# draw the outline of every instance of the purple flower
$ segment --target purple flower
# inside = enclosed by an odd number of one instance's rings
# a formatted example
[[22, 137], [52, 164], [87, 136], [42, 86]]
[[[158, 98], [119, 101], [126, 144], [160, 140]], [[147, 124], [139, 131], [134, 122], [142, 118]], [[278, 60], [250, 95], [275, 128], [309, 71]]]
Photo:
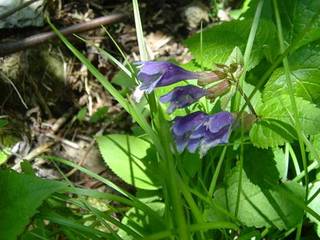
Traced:
[[190, 139], [196, 141], [200, 141], [200, 155], [205, 155], [208, 150], [218, 145], [219, 144], [223, 144], [228, 142], [229, 137], [231, 130], [231, 128], [234, 122], [234, 118], [232, 114], [228, 112], [221, 112], [211, 115], [209, 115], [204, 123], [200, 126], [190, 135]]
[[199, 147], [201, 156], [205, 155], [208, 150], [220, 144], [227, 143], [230, 135], [232, 125], [234, 121], [234, 118], [232, 114], [228, 112], [221, 112], [211, 115], [207, 115], [201, 112], [196, 112], [191, 114], [184, 117], [175, 118], [175, 122], [172, 128], [178, 151], [181, 152], [187, 147], [190, 152], [195, 152]]
[[141, 82], [139, 89], [145, 91], [146, 93], [150, 93], [157, 87], [166, 86], [184, 80], [197, 79], [198, 74], [186, 70], [174, 64], [167, 62], [146, 61], [144, 62], [138, 62], [137, 65], [139, 65], [140, 70], [138, 73], [137, 77]]
[[199, 99], [207, 94], [206, 90], [195, 86], [193, 85], [189, 85], [185, 86], [175, 87], [172, 91], [164, 95], [160, 98], [160, 101], [164, 103], [166, 102], [170, 102], [170, 105], [168, 109], [168, 113], [172, 113], [175, 109], [179, 108], [183, 108], [190, 105], [195, 102]]
[[196, 140], [192, 140], [191, 141], [190, 136], [196, 128], [203, 124], [203, 123], [206, 119], [207, 115], [205, 113], [201, 112], [197, 111], [199, 112], [195, 112], [183, 117], [177, 117], [174, 119], [174, 123], [172, 129], [178, 152], [182, 152], [187, 146], [190, 152], [193, 152], [198, 147], [198, 143]]

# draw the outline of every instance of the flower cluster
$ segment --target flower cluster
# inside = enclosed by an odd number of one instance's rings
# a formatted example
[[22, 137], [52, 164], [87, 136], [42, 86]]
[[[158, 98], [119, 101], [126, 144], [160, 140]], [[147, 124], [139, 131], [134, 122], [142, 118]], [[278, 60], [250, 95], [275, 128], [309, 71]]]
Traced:
[[[184, 108], [194, 103], [204, 96], [211, 99], [222, 95], [229, 91], [230, 87], [230, 83], [223, 71], [207, 72], [194, 72], [188, 71], [178, 66], [168, 62], [160, 62], [148, 61], [137, 63], [139, 70], [137, 77], [141, 83], [136, 90], [133, 98], [138, 99], [142, 92], [151, 93], [155, 88], [170, 85], [185, 80], [190, 80], [194, 79], [198, 80], [198, 86], [192, 85], [180, 86], [175, 88], [170, 92], [160, 97], [160, 101], [164, 103], [169, 103], [168, 114], [179, 108]], [[198, 111], [182, 117], [176, 117], [172, 127], [172, 131], [176, 144], [177, 149], [180, 153], [186, 149], [192, 153], [199, 149], [202, 156], [210, 149], [219, 144], [227, 143], [229, 138], [230, 132], [235, 120], [232, 114], [228, 112], [220, 112], [215, 114], [209, 115], [203, 112]], [[202, 86], [208, 86], [206, 89]]]

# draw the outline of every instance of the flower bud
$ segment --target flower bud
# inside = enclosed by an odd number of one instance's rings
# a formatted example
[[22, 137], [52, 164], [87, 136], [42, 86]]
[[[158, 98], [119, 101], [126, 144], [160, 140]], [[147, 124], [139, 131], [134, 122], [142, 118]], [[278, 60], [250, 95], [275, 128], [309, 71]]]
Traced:
[[223, 79], [227, 76], [224, 72], [220, 71], [213, 71], [211, 72], [204, 72], [198, 73], [198, 85], [203, 86]]
[[228, 80], [225, 80], [212, 87], [207, 89], [207, 98], [214, 99], [225, 94], [229, 91], [231, 86]]

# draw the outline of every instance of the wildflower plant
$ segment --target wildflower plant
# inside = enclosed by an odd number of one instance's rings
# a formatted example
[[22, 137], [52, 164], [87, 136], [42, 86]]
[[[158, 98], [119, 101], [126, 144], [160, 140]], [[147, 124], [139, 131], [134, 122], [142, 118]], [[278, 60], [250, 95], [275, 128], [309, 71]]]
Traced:
[[[237, 83], [235, 79], [229, 79], [228, 75], [235, 72], [236, 68], [229, 74], [231, 67], [221, 65], [221, 70], [209, 72], [194, 72], [188, 71], [174, 64], [167, 62], [161, 62], [148, 61], [137, 63], [140, 65], [137, 77], [141, 83], [137, 88], [135, 92], [146, 90], [146, 93], [150, 93], [156, 88], [173, 84], [185, 80], [192, 79], [196, 79], [200, 86], [191, 85], [191, 84], [176, 87], [168, 93], [160, 97], [160, 101], [166, 103], [167, 101], [170, 105], [167, 111], [170, 115], [175, 109], [187, 107], [196, 102], [203, 97], [209, 98], [212, 101], [217, 98], [222, 96], [228, 92], [232, 83]], [[235, 120], [231, 112], [221, 112], [209, 115], [203, 112], [198, 111], [182, 117], [175, 117], [172, 131], [178, 152], [181, 152], [186, 149], [193, 153], [199, 148], [201, 157], [205, 155], [209, 149], [214, 147], [222, 143], [227, 143]], [[209, 86], [207, 89], [203, 86]]]
[[[35, 181], [33, 177], [24, 174], [0, 173], [0, 180], [5, 178], [6, 186], [18, 182], [26, 182], [33, 186], [44, 185], [40, 189], [47, 195], [58, 192], [45, 206], [32, 227], [27, 228], [34, 234], [41, 234], [54, 224], [52, 228], [76, 239], [81, 232], [80, 239], [177, 239], [181, 240], [232, 239], [290, 239], [315, 238], [319, 234], [320, 212], [319, 181], [320, 97], [319, 72], [320, 60], [319, 1], [306, 0], [282, 1], [251, 0], [248, 8], [243, 8], [240, 18], [205, 29], [184, 41], [193, 56], [192, 62], [182, 65], [148, 59], [137, 1], [133, 0], [133, 6], [141, 61], [130, 64], [123, 53], [124, 64], [106, 54], [102, 54], [119, 66], [127, 76], [126, 81], [135, 86], [129, 95], [124, 95], [94, 67], [86, 57], [52, 26], [60, 38], [132, 118], [134, 127], [129, 134], [109, 134], [96, 138], [101, 154], [109, 168], [125, 182], [136, 187], [134, 194], [83, 167], [64, 159], [50, 156], [48, 159], [77, 169], [111, 188], [113, 193], [103, 193], [62, 184]], [[110, 203], [110, 210], [102, 211], [85, 201], [88, 196], [101, 198], [105, 201], [115, 201], [122, 206], [117, 209]], [[75, 213], [84, 212], [88, 218], [77, 215], [72, 216], [73, 222], [59, 209], [64, 201], [76, 205], [80, 211], [67, 211]], [[12, 204], [22, 209], [23, 220], [36, 212], [11, 200]], [[14, 188], [27, 201], [33, 200], [25, 188]], [[9, 188], [5, 186], [3, 195], [7, 202], [14, 198]], [[44, 197], [35, 200], [35, 207], [39, 206]], [[0, 224], [5, 230], [8, 225], [5, 221]], [[19, 220], [20, 232], [23, 224]], [[70, 194], [62, 197], [61, 192]], [[0, 209], [4, 209], [0, 199]], [[80, 198], [73, 198], [70, 193]], [[3, 216], [9, 215], [7, 210]]]

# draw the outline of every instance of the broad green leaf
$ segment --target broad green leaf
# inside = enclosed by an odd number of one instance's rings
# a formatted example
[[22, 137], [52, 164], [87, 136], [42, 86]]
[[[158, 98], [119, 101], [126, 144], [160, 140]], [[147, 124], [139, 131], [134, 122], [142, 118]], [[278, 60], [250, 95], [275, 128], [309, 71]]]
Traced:
[[[248, 227], [268, 227], [273, 226], [279, 229], [289, 229], [297, 224], [301, 221], [304, 212], [288, 198], [287, 194], [280, 190], [281, 185], [273, 185], [268, 188], [260, 187], [252, 183], [244, 170], [242, 173], [242, 189], [240, 194], [239, 211], [237, 217], [242, 223]], [[238, 185], [240, 169], [237, 166], [226, 180], [225, 187], [217, 190], [214, 196], [213, 204], [205, 210], [205, 216], [208, 221], [217, 221], [229, 218], [221, 212], [221, 208], [233, 214], [235, 211], [237, 199]], [[303, 204], [304, 191], [303, 187], [294, 182], [286, 182], [283, 186], [290, 190], [291, 194], [298, 198]]]
[[54, 181], [43, 180], [34, 176], [22, 174], [7, 170], [0, 170], [0, 210], [1, 214], [0, 221], [0, 239], [9, 240], [15, 240], [22, 232], [28, 223], [31, 217], [36, 213], [36, 209], [41, 205], [41, 203], [53, 193], [62, 190], [65, 186], [65, 184]]
[[317, 153], [315, 154], [311, 151], [309, 150], [312, 150], [307, 148], [307, 151], [309, 151], [309, 159], [313, 161], [314, 160], [316, 159], [316, 154], [319, 156], [320, 156], [320, 132], [319, 134], [312, 136], [311, 141], [313, 147], [316, 152]]
[[[150, 235], [156, 232], [164, 231], [165, 227], [161, 224], [159, 224], [159, 221], [153, 217], [148, 215], [144, 212], [140, 211], [135, 208], [131, 208], [126, 214], [122, 221], [123, 224], [136, 230], [140, 235], [145, 236]], [[154, 210], [159, 216], [159, 218], [163, 218], [165, 208], [165, 204], [161, 202], [153, 202], [147, 204], [150, 208]], [[121, 238], [121, 239], [128, 240], [135, 240], [134, 236], [130, 235], [129, 233], [122, 229], [119, 229], [118, 233]]]
[[[318, 214], [320, 215], [320, 182], [314, 182], [309, 193], [309, 200], [312, 196], [313, 197], [312, 201], [308, 204], [308, 208], [309, 207]], [[317, 232], [317, 233], [320, 238], [320, 230], [319, 232], [320, 226], [320, 221], [318, 220], [314, 217], [309, 214], [307, 214], [307, 216], [310, 220], [311, 221], [316, 224]]]
[[279, 174], [274, 158], [273, 152], [269, 149], [270, 150], [259, 149], [250, 145], [246, 145], [244, 151], [244, 159], [243, 168], [247, 175], [251, 183], [267, 189], [271, 183], [276, 185], [279, 179]]
[[274, 161], [275, 159], [277, 169], [279, 173], [279, 176], [283, 181], [286, 180], [288, 168], [288, 163], [285, 158], [285, 155], [282, 149], [280, 148], [274, 148], [273, 151], [274, 157]]
[[[291, 79], [293, 86], [295, 95], [303, 98], [318, 105], [320, 104], [320, 84], [319, 80], [320, 76], [320, 41], [315, 41], [304, 46], [300, 48], [293, 53], [289, 56], [289, 60], [291, 72]], [[277, 68], [273, 73], [269, 80], [263, 93], [263, 98], [265, 101], [275, 96], [283, 94], [288, 92], [286, 81], [285, 73], [283, 68]]]
[[[278, 95], [260, 105], [256, 110], [258, 115], [262, 120], [256, 122], [250, 130], [250, 138], [254, 145], [265, 148], [268, 147], [275, 147], [278, 145], [282, 145], [286, 142], [296, 139], [296, 133], [294, 129], [291, 101], [288, 95]], [[314, 135], [320, 133], [320, 126], [319, 122], [320, 116], [320, 109], [313, 104], [301, 98], [296, 97], [296, 101], [297, 105], [300, 123], [305, 134], [310, 135]]]
[[97, 142], [101, 153], [104, 160], [110, 169], [117, 175], [126, 182], [135, 186], [138, 188], [152, 190], [158, 188], [158, 183], [156, 180], [158, 176], [157, 163], [155, 152], [150, 143], [140, 138], [134, 136], [115, 134], [103, 136], [97, 138]]
[[302, 47], [290, 54], [289, 58], [290, 68], [294, 70], [300, 69], [303, 68], [313, 68], [320, 69], [320, 42], [319, 40], [310, 43]]
[[[284, 27], [287, 42], [292, 43], [299, 35], [304, 34], [303, 38], [301, 39], [296, 47], [296, 49], [308, 43], [316, 40], [320, 38], [320, 0], [284, 0], [279, 2], [280, 14], [282, 17], [283, 29]], [[313, 22], [311, 25], [311, 20]], [[309, 30], [306, 32], [304, 31]]]
[[[308, 43], [320, 38], [320, 0], [280, 0], [282, 1], [277, 1], [280, 13], [281, 20], [286, 42], [290, 44], [299, 37], [299, 43], [295, 46], [295, 50], [296, 49]], [[272, 1], [264, 1], [264, 7], [262, 13], [262, 17], [270, 20], [274, 18], [273, 14], [274, 12]], [[244, 18], [253, 17], [257, 5], [260, 0], [252, 0], [249, 6], [249, 10], [244, 14]], [[313, 24], [310, 23], [313, 21]]]
[[249, 134], [251, 141], [255, 146], [263, 148], [276, 147], [280, 145], [284, 145], [286, 142], [290, 142], [296, 138], [295, 131], [292, 126], [286, 123], [272, 119], [262, 120], [256, 122], [252, 127]]
[[[212, 69], [215, 63], [225, 63], [231, 53], [235, 47], [239, 47], [242, 52], [244, 52], [252, 23], [251, 19], [240, 21], [233, 21], [220, 24], [207, 29], [202, 32], [203, 38], [203, 48], [206, 51], [200, 52], [200, 33], [193, 36], [186, 40], [186, 44], [195, 59], [196, 63], [200, 64], [202, 60], [204, 68]], [[262, 20], [259, 25], [256, 36], [248, 69], [249, 70], [258, 64], [267, 52], [273, 51], [277, 45], [275, 27], [271, 21]]]
[[[299, 69], [291, 71], [291, 80], [293, 87], [295, 95], [316, 104], [320, 104], [320, 69], [312, 68], [305, 68], [303, 69]], [[274, 71], [263, 92], [263, 98], [265, 102], [277, 96], [282, 95], [288, 93], [287, 82], [284, 69], [280, 68]]]
[[201, 166], [201, 162], [202, 160], [199, 155], [198, 153], [190, 153], [186, 151], [183, 155], [181, 160], [181, 164], [183, 168], [190, 177], [193, 177], [199, 170]]

